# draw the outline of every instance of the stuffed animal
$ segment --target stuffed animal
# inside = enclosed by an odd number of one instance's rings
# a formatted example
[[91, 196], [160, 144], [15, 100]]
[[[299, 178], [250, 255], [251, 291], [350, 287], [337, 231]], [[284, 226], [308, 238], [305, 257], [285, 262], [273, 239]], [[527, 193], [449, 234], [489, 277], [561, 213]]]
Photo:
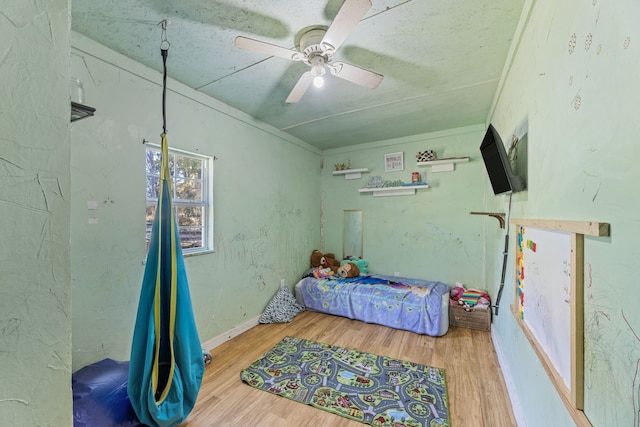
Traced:
[[310, 259], [310, 265], [312, 268], [316, 268], [320, 267], [322, 263], [322, 259], [323, 255], [321, 251], [317, 250], [313, 250]]
[[347, 262], [338, 268], [337, 273], [340, 277], [345, 278], [355, 277], [360, 275], [360, 271], [358, 267], [355, 263], [351, 262]]
[[340, 262], [336, 259], [334, 253], [328, 253], [324, 254], [318, 250], [313, 250], [310, 259], [310, 263], [311, 267], [316, 268], [328, 268], [335, 273], [340, 266]]
[[316, 268], [314, 269], [313, 270], [313, 276], [316, 278], [324, 278], [329, 277], [334, 275], [334, 272], [329, 268]]
[[366, 260], [355, 257], [351, 257], [349, 258], [344, 260], [340, 263], [343, 265], [349, 262], [351, 262], [357, 265], [359, 269], [361, 274], [367, 274], [368, 272], [368, 263]]
[[334, 254], [332, 253], [328, 253], [323, 256], [322, 264], [324, 268], [330, 268], [334, 273], [337, 272], [337, 271], [340, 266], [340, 261], [336, 259]]

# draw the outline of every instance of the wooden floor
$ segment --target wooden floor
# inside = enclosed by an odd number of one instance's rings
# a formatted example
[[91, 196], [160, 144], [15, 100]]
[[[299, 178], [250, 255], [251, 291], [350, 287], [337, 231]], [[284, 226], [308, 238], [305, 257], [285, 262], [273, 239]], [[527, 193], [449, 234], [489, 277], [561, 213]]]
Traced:
[[285, 336], [295, 336], [431, 366], [445, 368], [449, 398], [451, 427], [477, 426], [498, 427], [516, 425], [503, 377], [500, 370], [489, 332], [451, 327], [444, 337], [431, 337], [348, 319], [309, 311], [305, 311], [288, 324], [259, 325], [212, 350], [213, 362], [206, 367], [203, 381], [195, 408], [182, 426], [186, 427], [239, 426], [245, 427], [264, 426], [314, 426], [363, 427], [363, 424], [275, 395], [252, 388], [240, 381], [240, 372], [258, 359]]

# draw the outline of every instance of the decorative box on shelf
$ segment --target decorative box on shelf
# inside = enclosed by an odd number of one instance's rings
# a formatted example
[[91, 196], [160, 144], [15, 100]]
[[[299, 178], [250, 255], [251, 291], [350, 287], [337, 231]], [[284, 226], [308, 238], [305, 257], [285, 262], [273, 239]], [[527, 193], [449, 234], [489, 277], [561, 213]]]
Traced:
[[466, 328], [486, 331], [490, 331], [491, 325], [491, 316], [492, 312], [491, 308], [479, 309], [468, 308], [463, 306], [450, 305], [449, 318], [450, 326], [462, 327]]

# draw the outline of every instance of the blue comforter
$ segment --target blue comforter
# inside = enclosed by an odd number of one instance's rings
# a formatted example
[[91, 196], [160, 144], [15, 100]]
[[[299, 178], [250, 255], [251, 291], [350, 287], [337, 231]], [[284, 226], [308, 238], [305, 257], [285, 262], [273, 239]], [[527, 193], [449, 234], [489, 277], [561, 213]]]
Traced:
[[345, 279], [333, 277], [320, 279], [309, 277], [302, 278], [300, 288], [306, 307], [313, 310], [415, 332], [434, 336], [438, 335], [443, 293], [449, 293], [449, 287], [441, 282], [377, 275], [371, 275]]

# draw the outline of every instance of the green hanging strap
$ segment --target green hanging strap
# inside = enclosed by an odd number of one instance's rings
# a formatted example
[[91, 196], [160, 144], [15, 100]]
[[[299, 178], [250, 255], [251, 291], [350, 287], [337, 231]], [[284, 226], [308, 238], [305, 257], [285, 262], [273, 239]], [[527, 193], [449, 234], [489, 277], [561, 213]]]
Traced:
[[161, 157], [162, 161], [161, 168], [161, 179], [165, 180], [170, 184], [170, 173], [168, 165], [168, 145], [166, 137], [167, 130], [166, 129], [166, 102], [167, 80], [167, 60], [170, 44], [166, 36], [166, 29], [169, 22], [170, 21], [165, 20], [161, 21], [162, 31], [161, 43], [160, 47], [163, 64], [163, 81], [162, 104], [163, 131], [161, 135]]

